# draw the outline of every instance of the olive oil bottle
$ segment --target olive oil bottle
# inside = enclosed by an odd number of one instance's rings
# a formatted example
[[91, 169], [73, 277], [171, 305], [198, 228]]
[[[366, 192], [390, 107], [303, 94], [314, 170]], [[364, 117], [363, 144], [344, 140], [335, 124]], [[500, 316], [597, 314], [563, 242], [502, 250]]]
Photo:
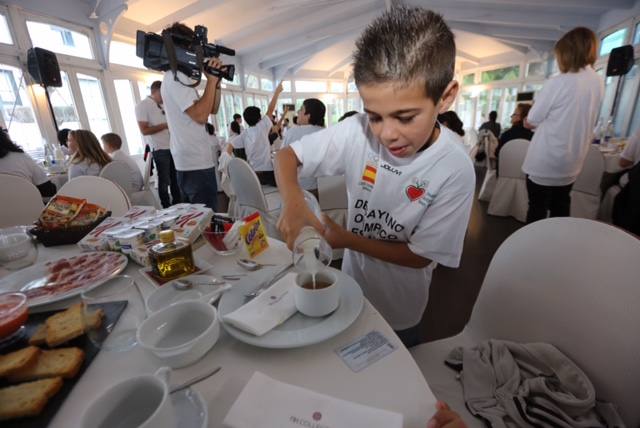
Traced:
[[193, 254], [191, 245], [187, 242], [182, 240], [176, 240], [173, 230], [165, 230], [160, 232], [159, 236], [161, 242], [155, 245], [149, 250], [149, 254], [152, 266], [153, 273], [157, 276], [164, 279], [172, 279], [193, 273], [195, 270], [195, 265], [193, 259]]

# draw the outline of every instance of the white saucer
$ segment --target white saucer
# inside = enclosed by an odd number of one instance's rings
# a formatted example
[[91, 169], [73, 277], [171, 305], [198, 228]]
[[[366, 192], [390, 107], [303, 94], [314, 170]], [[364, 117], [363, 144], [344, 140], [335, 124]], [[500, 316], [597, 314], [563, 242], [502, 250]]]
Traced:
[[178, 428], [204, 428], [208, 426], [208, 411], [207, 406], [201, 395], [196, 391], [189, 388], [170, 395], [172, 403], [174, 407], [176, 419], [178, 422]]

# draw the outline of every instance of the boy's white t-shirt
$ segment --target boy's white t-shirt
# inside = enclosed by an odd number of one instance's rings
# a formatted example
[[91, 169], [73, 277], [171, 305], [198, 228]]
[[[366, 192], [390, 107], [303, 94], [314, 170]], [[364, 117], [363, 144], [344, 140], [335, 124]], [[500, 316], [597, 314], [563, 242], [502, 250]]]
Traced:
[[[135, 108], [136, 120], [140, 122], [148, 122], [149, 126], [156, 126], [167, 122], [165, 115], [163, 112], [163, 108], [156, 103], [151, 97], [145, 97]], [[170, 149], [170, 137], [168, 129], [165, 129], [154, 134], [143, 136], [146, 143], [154, 150], [159, 150]]]
[[590, 65], [575, 73], [563, 73], [548, 80], [535, 100], [526, 120], [536, 127], [521, 170], [529, 175], [530, 179], [537, 184], [545, 186], [564, 186], [574, 182], [582, 169], [592, 138], [592, 133], [596, 122], [604, 92], [603, 80]]
[[[176, 170], [181, 171], [190, 171], [214, 168], [214, 161], [212, 157], [210, 135], [205, 131], [205, 126], [194, 121], [186, 112], [199, 98], [198, 94], [195, 89], [183, 85], [179, 82], [174, 80], [174, 74], [168, 70], [164, 75], [161, 92], [170, 133], [170, 147]], [[177, 72], [180, 81], [188, 84], [192, 83], [188, 77], [181, 72]]]
[[267, 116], [263, 116], [261, 120], [254, 126], [250, 126], [241, 133], [240, 138], [236, 139], [233, 144], [234, 148], [240, 148], [244, 147], [248, 162], [255, 172], [264, 171], [273, 171], [270, 146], [268, 135], [273, 125], [271, 121]]
[[[324, 128], [319, 126], [313, 125], [301, 125], [303, 126], [298, 126], [288, 131], [284, 137], [283, 143], [283, 147], [289, 146], [294, 142], [300, 139], [304, 136], [309, 134], [323, 130]], [[306, 190], [318, 189], [317, 180], [314, 176], [314, 178], [299, 178], [299, 183], [302, 188]]]
[[348, 198], [348, 230], [369, 238], [402, 242], [406, 242], [412, 252], [435, 262], [422, 269], [409, 268], [385, 262], [352, 250], [345, 250], [342, 269], [360, 284], [366, 296], [395, 330], [410, 328], [420, 321], [427, 303], [432, 272], [437, 263], [454, 268], [459, 264], [471, 209], [475, 184], [475, 174], [471, 160], [464, 149], [460, 137], [444, 127], [440, 127], [440, 136], [431, 146], [409, 158], [395, 158], [371, 133], [366, 116], [359, 113], [329, 128], [306, 136], [290, 145], [301, 163], [299, 175], [306, 177], [345, 175]]

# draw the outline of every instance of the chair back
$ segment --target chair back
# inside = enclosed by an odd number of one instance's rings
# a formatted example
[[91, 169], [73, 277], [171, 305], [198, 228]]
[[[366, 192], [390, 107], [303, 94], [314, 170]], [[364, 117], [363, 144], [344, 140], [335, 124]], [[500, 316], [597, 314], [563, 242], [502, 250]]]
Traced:
[[153, 158], [152, 154], [149, 154], [145, 162], [143, 178], [143, 186], [142, 190], [148, 190], [149, 188], [149, 183], [151, 174]]
[[348, 202], [346, 184], [344, 176], [324, 176], [317, 179], [318, 185], [318, 197], [320, 206], [322, 210], [341, 209], [348, 209]]
[[44, 207], [42, 197], [37, 187], [32, 183], [24, 178], [7, 174], [0, 174], [0, 200], [4, 201], [2, 212], [0, 216], [0, 228], [9, 227], [19, 225], [27, 225], [32, 223], [38, 219]]
[[65, 184], [58, 192], [58, 194], [87, 199], [87, 201], [97, 204], [111, 211], [113, 216], [120, 216], [125, 214], [131, 206], [130, 200], [125, 192], [120, 186], [113, 182], [102, 177], [88, 176], [80, 176], [72, 179]]
[[612, 402], [618, 406], [622, 417], [629, 427], [640, 425], [640, 407], [636, 404], [640, 393], [640, 340], [637, 335], [640, 321], [640, 240], [618, 228], [591, 220], [575, 218], [552, 218], [533, 223], [518, 230], [503, 242], [492, 259], [470, 319], [465, 331], [477, 342], [491, 338], [510, 340], [523, 343], [544, 342], [553, 344], [582, 368], [594, 384], [599, 399]]
[[232, 187], [237, 199], [237, 204], [241, 207], [249, 207], [264, 213], [268, 212], [268, 206], [258, 178], [255, 172], [247, 162], [238, 158], [234, 158], [229, 161], [228, 168], [228, 172]]
[[488, 170], [495, 170], [495, 151], [498, 145], [498, 141], [494, 134], [490, 131], [485, 129], [480, 131], [479, 135], [479, 139], [483, 147], [483, 149], [486, 155], [486, 166]]
[[463, 141], [465, 146], [470, 147], [468, 148], [475, 146], [478, 142], [478, 135], [477, 131], [473, 128], [466, 128], [465, 130], [465, 134], [463, 137]]
[[583, 167], [574, 184], [572, 190], [581, 192], [597, 196], [601, 194], [600, 185], [605, 168], [605, 161], [603, 156], [597, 147], [590, 145]]
[[526, 176], [522, 170], [522, 166], [529, 146], [529, 141], [524, 139], [515, 139], [507, 142], [502, 148], [500, 152], [499, 170], [498, 173], [499, 177], [509, 178], [526, 179]]
[[132, 174], [130, 166], [124, 162], [120, 161], [112, 161], [103, 167], [99, 175], [99, 176], [111, 181], [119, 186], [129, 196], [140, 190], [134, 187], [131, 181], [131, 174]]

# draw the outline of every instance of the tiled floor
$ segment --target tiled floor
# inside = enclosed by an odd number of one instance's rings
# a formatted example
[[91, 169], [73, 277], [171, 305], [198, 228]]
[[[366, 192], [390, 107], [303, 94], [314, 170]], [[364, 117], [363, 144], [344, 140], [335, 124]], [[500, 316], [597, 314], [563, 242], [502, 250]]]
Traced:
[[[469, 317], [483, 280], [486, 271], [495, 251], [499, 246], [509, 235], [523, 225], [512, 218], [503, 218], [490, 216], [486, 213], [488, 204], [474, 199], [470, 224], [465, 241], [461, 264], [457, 270], [440, 266], [435, 271], [431, 286], [429, 302], [421, 323], [423, 333], [423, 341], [430, 341], [454, 335], [462, 330]], [[224, 193], [218, 193], [218, 211], [222, 212], [226, 211], [228, 201]], [[484, 176], [484, 169], [476, 171], [477, 175], [476, 194], [480, 187]], [[331, 264], [339, 268], [339, 262]]]

